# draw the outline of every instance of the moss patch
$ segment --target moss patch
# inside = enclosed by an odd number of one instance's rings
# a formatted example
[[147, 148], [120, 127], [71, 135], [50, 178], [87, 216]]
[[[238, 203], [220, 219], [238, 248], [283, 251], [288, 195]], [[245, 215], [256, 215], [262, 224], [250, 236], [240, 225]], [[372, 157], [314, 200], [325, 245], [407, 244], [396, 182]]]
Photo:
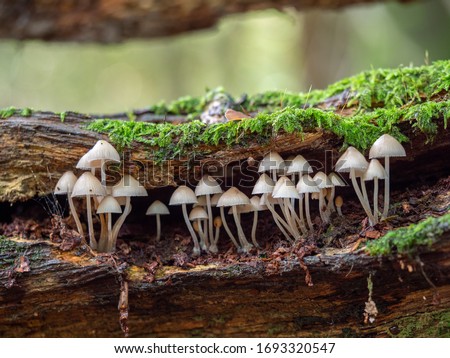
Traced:
[[386, 235], [379, 239], [368, 242], [367, 246], [367, 250], [370, 255], [388, 255], [395, 252], [403, 254], [410, 254], [415, 252], [420, 246], [430, 246], [437, 241], [445, 233], [450, 231], [450, 213], [438, 218], [430, 217], [421, 222], [402, 228], [388, 232]]
[[416, 314], [414, 316], [402, 318], [396, 321], [396, 325], [398, 328], [399, 333], [397, 335], [389, 334], [394, 337], [411, 338], [450, 338], [450, 310], [446, 310], [442, 311]]

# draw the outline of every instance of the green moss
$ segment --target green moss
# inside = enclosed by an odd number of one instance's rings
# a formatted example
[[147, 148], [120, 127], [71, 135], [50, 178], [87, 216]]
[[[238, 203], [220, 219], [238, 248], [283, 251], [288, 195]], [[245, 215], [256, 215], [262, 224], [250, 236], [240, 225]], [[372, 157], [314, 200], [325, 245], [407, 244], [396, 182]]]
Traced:
[[14, 115], [16, 112], [16, 108], [14, 107], [7, 107], [9, 108], [0, 109], [0, 117], [1, 119], [5, 119], [10, 117]]
[[68, 112], [63, 111], [65, 112], [60, 112], [60, 114], [59, 114], [61, 122], [64, 123], [67, 113]]
[[406, 227], [391, 231], [379, 239], [368, 242], [367, 246], [367, 250], [370, 255], [388, 255], [395, 252], [405, 254], [410, 254], [415, 252], [419, 246], [430, 246], [438, 240], [442, 235], [450, 230], [450, 213], [437, 218], [430, 217], [416, 224]]
[[411, 338], [450, 338], [450, 310], [445, 310], [443, 311], [425, 313], [421, 313], [408, 317], [401, 318], [395, 322], [399, 333], [394, 335], [388, 331], [392, 337]]
[[30, 117], [32, 114], [32, 110], [29, 108], [23, 108], [20, 113], [21, 116], [26, 117]]

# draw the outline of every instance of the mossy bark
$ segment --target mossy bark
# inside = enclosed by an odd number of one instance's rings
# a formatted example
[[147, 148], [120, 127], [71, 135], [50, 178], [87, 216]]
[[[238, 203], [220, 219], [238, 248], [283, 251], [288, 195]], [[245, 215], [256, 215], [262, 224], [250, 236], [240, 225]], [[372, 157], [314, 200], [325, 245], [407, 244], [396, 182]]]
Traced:
[[[324, 337], [449, 336], [450, 290], [450, 240], [445, 236], [433, 247], [420, 255], [420, 263], [403, 258], [402, 264], [411, 265], [413, 272], [400, 268], [400, 258], [378, 258], [341, 251], [331, 251], [304, 258], [315, 284], [309, 287], [305, 282], [305, 274], [295, 259], [280, 262], [277, 272], [271, 272], [267, 263], [262, 259], [249, 264], [242, 263], [226, 266], [209, 265], [188, 269], [160, 266], [152, 283], [144, 278], [149, 273], [138, 267], [118, 268], [94, 258], [81, 250], [62, 253], [49, 242], [34, 242], [15, 239], [0, 240], [0, 337], [122, 337], [117, 307], [122, 280], [127, 280], [129, 289], [129, 334], [135, 337], [184, 337], [188, 336], [241, 337], [245, 336]], [[369, 293], [367, 280], [370, 275], [373, 283], [372, 298], [376, 305], [378, 312], [373, 323], [364, 323], [364, 309]], [[26, 257], [30, 271], [20, 273], [17, 265], [20, 256]], [[410, 321], [416, 319], [421, 322], [420, 326], [413, 326]], [[427, 278], [421, 273], [420, 264], [424, 268]]]

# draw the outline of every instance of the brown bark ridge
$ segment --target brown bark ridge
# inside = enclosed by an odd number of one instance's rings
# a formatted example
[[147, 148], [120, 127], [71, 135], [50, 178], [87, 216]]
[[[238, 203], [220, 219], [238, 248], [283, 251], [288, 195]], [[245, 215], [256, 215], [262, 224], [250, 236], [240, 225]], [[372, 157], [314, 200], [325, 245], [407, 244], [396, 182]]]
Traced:
[[[58, 179], [66, 170], [74, 170], [77, 161], [100, 139], [108, 139], [107, 136], [84, 129], [92, 118], [86, 115], [67, 113], [63, 124], [59, 115], [48, 112], [33, 112], [31, 117], [14, 116], [0, 120], [0, 198], [0, 202], [12, 202], [28, 200], [37, 195], [45, 195], [51, 193]], [[328, 132], [318, 130], [301, 136], [294, 134], [277, 134], [269, 145], [261, 145], [257, 143], [229, 147], [222, 145], [211, 147], [196, 148], [196, 162], [187, 169], [185, 158], [179, 158], [160, 165], [150, 160], [152, 148], [136, 143], [124, 150], [126, 170], [140, 179], [141, 183], [148, 189], [165, 186], [175, 186], [184, 182], [185, 177], [195, 175], [198, 181], [201, 172], [214, 168], [214, 174], [223, 177], [232, 175], [231, 167], [250, 157], [260, 160], [269, 150], [275, 150], [284, 156], [301, 153], [310, 160], [315, 160], [332, 165], [337, 157], [342, 146], [342, 139]], [[411, 140], [406, 145], [408, 157], [397, 159], [392, 167], [391, 181], [396, 185], [401, 184], [408, 185], [417, 179], [438, 178], [448, 174], [449, 168], [446, 152], [450, 149], [450, 132], [442, 129], [430, 143], [424, 134], [413, 130], [407, 122], [402, 130]]]
[[[0, 337], [119, 337], [123, 335], [119, 321], [118, 301], [120, 296], [120, 322], [129, 329], [130, 336], [139, 337], [224, 337], [264, 336], [305, 337], [375, 337], [411, 335], [411, 327], [421, 327], [417, 322], [428, 322], [432, 333], [423, 331], [416, 335], [436, 334], [439, 329], [441, 335], [449, 334], [448, 319], [450, 312], [450, 242], [446, 236], [433, 249], [420, 253], [420, 261], [382, 259], [342, 250], [333, 250], [304, 258], [315, 284], [309, 287], [305, 282], [305, 274], [295, 259], [282, 260], [276, 272], [270, 271], [263, 259], [251, 264], [237, 263], [226, 266], [213, 264], [187, 269], [166, 266], [158, 268], [154, 281], [146, 280], [144, 269], [135, 267], [117, 267], [105, 257], [94, 257], [80, 248], [72, 252], [62, 252], [50, 241], [29, 241], [13, 238], [0, 240]], [[377, 313], [365, 320], [364, 312], [369, 299], [368, 280], [370, 276], [373, 287], [371, 295]]]
[[[18, 39], [37, 39], [58, 41], [118, 42], [133, 38], [147, 38], [173, 35], [189, 31], [213, 27], [223, 17], [231, 14], [271, 8], [281, 10], [289, 7], [299, 10], [310, 8], [319, 8], [323, 9], [338, 8], [360, 3], [373, 3], [381, 0], [277, 0], [256, 1], [252, 0], [223, 0], [215, 1], [193, 0], [160, 1], [154, 0], [101, 0], [95, 1], [77, 0], [73, 1], [41, 0], [18, 1], [0, 0], [0, 37]], [[401, 2], [407, 2], [407, 0], [397, 0]]]

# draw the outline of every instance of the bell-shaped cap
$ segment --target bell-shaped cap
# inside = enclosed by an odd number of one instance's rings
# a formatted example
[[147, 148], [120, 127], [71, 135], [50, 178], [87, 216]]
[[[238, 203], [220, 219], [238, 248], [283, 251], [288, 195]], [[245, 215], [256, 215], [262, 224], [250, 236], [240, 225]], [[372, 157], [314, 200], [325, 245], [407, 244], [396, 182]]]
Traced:
[[277, 205], [279, 204], [277, 199], [274, 198], [271, 193], [265, 193], [267, 194], [263, 194], [260, 199], [260, 205], [263, 205], [267, 207], [268, 202], [269, 203], [272, 205]]
[[71, 171], [67, 171], [61, 176], [56, 185], [54, 190], [54, 194], [58, 195], [59, 194], [71, 194], [73, 190], [73, 188], [77, 180], [77, 178], [75, 174]]
[[120, 156], [116, 149], [108, 142], [104, 140], [99, 140], [94, 146], [87, 154], [89, 161], [93, 161], [100, 160], [120, 162]]
[[404, 147], [400, 144], [401, 143], [389, 134], [384, 134], [375, 141], [371, 148], [369, 152], [369, 159], [375, 158], [392, 157], [405, 157], [406, 153]]
[[295, 174], [297, 173], [301, 174], [312, 173], [313, 171], [312, 167], [310, 165], [306, 159], [301, 155], [297, 155], [295, 158], [293, 158], [287, 170], [287, 174]]
[[282, 169], [284, 160], [283, 159], [277, 152], [269, 152], [262, 160], [259, 165], [258, 172], [261, 173], [263, 172]]
[[213, 207], [217, 206], [217, 203], [220, 198], [222, 194], [223, 193], [216, 193], [218, 194], [214, 194], [211, 198], [211, 206]]
[[89, 170], [93, 168], [101, 168], [101, 160], [91, 160], [90, 157], [90, 151], [87, 152], [87, 153], [82, 156], [76, 165], [77, 170], [78, 169], [85, 170]]
[[320, 171], [318, 172], [317, 172], [313, 178], [313, 179], [317, 184], [317, 186], [321, 189], [326, 188], [330, 188], [334, 186], [332, 182], [324, 172]]
[[357, 149], [353, 147], [349, 147], [345, 152], [338, 160], [335, 167], [337, 172], [350, 172], [352, 168], [358, 171], [365, 171], [368, 167], [369, 164], [365, 158]]
[[333, 172], [328, 175], [328, 177], [329, 179], [334, 186], [346, 186], [346, 184], [341, 177], [337, 174]]
[[261, 201], [260, 197], [256, 196], [252, 196], [250, 199], [251, 204], [253, 207], [253, 211], [263, 211], [268, 210], [267, 206], [265, 204], [261, 204], [260, 199]]
[[158, 200], [155, 200], [148, 208], [146, 212], [146, 215], [169, 215], [170, 213], [168, 208], [165, 204]]
[[340, 208], [341, 206], [342, 208], [343, 202], [343, 198], [341, 196], [337, 196], [335, 199], [335, 203], [336, 207]]
[[198, 200], [193, 190], [188, 187], [184, 185], [182, 185], [177, 188], [172, 195], [169, 202], [169, 205], [171, 205], [194, 204], [198, 202]]
[[252, 191], [252, 194], [261, 194], [272, 193], [274, 188], [275, 183], [274, 182], [266, 173], [262, 174], [261, 175], [257, 181]]
[[366, 181], [374, 180], [374, 178], [383, 179], [387, 178], [386, 177], [386, 172], [384, 168], [381, 164], [377, 159], [372, 159], [370, 162], [368, 169], [365, 171], [362, 177], [363, 180]]
[[306, 175], [301, 176], [297, 184], [296, 188], [298, 192], [298, 193], [302, 194], [303, 193], [309, 193], [320, 192], [320, 189], [317, 184], [310, 175], [304, 174]]
[[219, 184], [212, 176], [208, 175], [204, 175], [200, 180], [195, 189], [195, 196], [211, 195], [223, 192]]
[[144, 196], [148, 196], [146, 189], [142, 186], [141, 186], [139, 182], [129, 174], [125, 174], [121, 180], [117, 184], [113, 186], [112, 191], [112, 196], [117, 197], [129, 197]]
[[220, 207], [225, 206], [223, 207], [242, 205], [250, 204], [250, 201], [248, 197], [243, 193], [235, 187], [232, 187], [225, 192], [224, 192], [218, 201], [217, 206], [218, 207]]
[[272, 196], [275, 198], [290, 198], [299, 199], [299, 195], [293, 182], [288, 178], [284, 176], [281, 176], [275, 185]]
[[73, 188], [71, 197], [77, 197], [90, 195], [93, 196], [106, 196], [106, 191], [105, 189], [97, 178], [89, 172], [84, 172], [78, 179]]
[[189, 220], [193, 221], [196, 220], [208, 219], [208, 215], [206, 211], [201, 207], [196, 207], [192, 209], [189, 215]]
[[109, 196], [104, 197], [99, 206], [98, 207], [97, 212], [98, 214], [105, 213], [121, 213], [122, 211], [120, 206], [117, 200], [113, 197], [108, 195]]

